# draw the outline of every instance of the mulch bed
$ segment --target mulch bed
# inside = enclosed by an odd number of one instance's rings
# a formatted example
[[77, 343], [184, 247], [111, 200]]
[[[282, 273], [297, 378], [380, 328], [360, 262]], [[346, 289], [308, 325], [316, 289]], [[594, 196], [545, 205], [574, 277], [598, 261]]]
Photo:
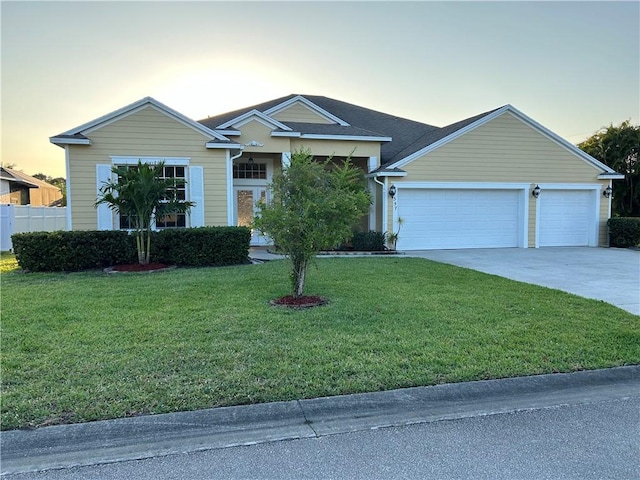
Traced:
[[138, 264], [132, 264], [118, 265], [111, 267], [105, 268], [104, 271], [106, 273], [148, 273], [162, 271], [171, 269], [177, 267], [160, 263], [150, 263], [146, 265]]
[[287, 308], [296, 309], [309, 308], [324, 305], [329, 302], [325, 298], [318, 296], [309, 295], [296, 298], [290, 295], [278, 298], [269, 302], [271, 306], [285, 307]]

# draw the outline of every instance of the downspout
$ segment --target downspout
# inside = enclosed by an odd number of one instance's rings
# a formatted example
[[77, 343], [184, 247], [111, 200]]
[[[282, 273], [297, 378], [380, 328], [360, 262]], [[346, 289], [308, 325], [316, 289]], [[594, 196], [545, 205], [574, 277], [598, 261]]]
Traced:
[[386, 233], [388, 230], [388, 222], [387, 220], [388, 216], [387, 207], [388, 209], [387, 199], [386, 176], [385, 178], [385, 183], [383, 183], [378, 180], [378, 176], [373, 177], [375, 182], [379, 184], [382, 188], [382, 233]]
[[234, 223], [234, 208], [233, 208], [235, 199], [233, 193], [233, 161], [238, 158], [243, 154], [243, 149], [240, 147], [238, 155], [231, 156], [230, 149], [227, 150], [227, 173], [227, 191], [228, 213], [228, 225], [233, 227]]

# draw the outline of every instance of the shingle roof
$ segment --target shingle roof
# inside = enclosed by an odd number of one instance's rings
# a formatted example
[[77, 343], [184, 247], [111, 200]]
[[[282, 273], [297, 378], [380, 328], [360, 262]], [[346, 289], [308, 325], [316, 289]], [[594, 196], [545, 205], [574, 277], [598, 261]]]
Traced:
[[[299, 132], [309, 134], [332, 135], [345, 135], [379, 137], [383, 138], [389, 136], [380, 133], [353, 126], [343, 126], [336, 124], [323, 124], [299, 122], [286, 122], [286, 125], [291, 128], [295, 132]], [[275, 131], [283, 131], [285, 130], [278, 129]]]
[[[294, 131], [303, 133], [354, 136], [368, 136], [391, 137], [392, 141], [381, 144], [381, 167], [396, 162], [465, 127], [498, 109], [479, 114], [441, 128], [439, 127], [392, 115], [323, 96], [309, 95], [299, 95], [321, 108], [347, 122], [351, 126], [343, 126], [336, 124], [325, 124], [294, 122], [282, 122]], [[213, 129], [254, 109], [262, 112], [290, 100], [298, 95], [289, 95], [198, 121], [209, 128]]]
[[10, 169], [6, 167], [0, 167], [0, 179], [6, 180], [10, 182], [19, 184], [24, 185], [30, 188], [38, 188], [41, 186], [45, 186], [54, 187], [54, 186], [28, 175], [23, 173], [16, 170]]

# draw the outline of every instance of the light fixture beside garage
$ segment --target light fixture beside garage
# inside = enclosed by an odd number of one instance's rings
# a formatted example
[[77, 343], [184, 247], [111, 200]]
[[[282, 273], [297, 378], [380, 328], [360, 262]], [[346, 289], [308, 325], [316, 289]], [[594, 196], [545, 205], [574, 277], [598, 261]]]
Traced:
[[538, 198], [540, 195], [541, 189], [538, 184], [536, 186], [532, 191], [532, 195], [534, 198]]
[[397, 192], [396, 186], [392, 184], [389, 189], [388, 192], [391, 197], [394, 198]]
[[611, 186], [607, 186], [607, 187], [603, 192], [603, 196], [606, 198], [610, 198], [612, 194], [612, 190]]

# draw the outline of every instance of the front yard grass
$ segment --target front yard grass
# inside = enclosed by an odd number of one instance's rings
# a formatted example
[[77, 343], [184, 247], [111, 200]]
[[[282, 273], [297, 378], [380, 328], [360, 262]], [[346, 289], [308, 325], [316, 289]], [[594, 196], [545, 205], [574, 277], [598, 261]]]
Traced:
[[[329, 305], [299, 312], [268, 306], [268, 301], [289, 292], [288, 264], [283, 261], [224, 268], [179, 269], [155, 274], [107, 275], [97, 272], [63, 274], [23, 273], [6, 266], [1, 274], [2, 352], [2, 430], [224, 406], [382, 390], [412, 386], [598, 368], [640, 363], [640, 318], [605, 303], [427, 260], [395, 257], [320, 259], [318, 269], [311, 269], [305, 293], [327, 296]], [[3, 255], [2, 263], [11, 262], [11, 256]]]

